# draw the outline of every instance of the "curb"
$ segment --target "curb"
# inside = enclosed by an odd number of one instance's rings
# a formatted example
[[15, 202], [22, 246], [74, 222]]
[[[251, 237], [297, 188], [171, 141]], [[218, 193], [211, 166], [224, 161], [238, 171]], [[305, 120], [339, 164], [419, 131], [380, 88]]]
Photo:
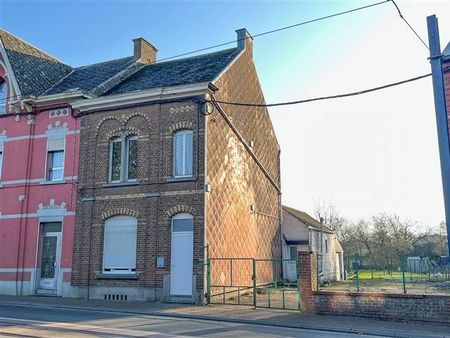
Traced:
[[29, 302], [16, 302], [0, 301], [0, 305], [6, 305], [22, 307], [29, 307], [49, 309], [63, 309], [88, 312], [99, 312], [124, 315], [129, 314], [144, 316], [149, 316], [169, 318], [189, 319], [196, 320], [221, 322], [263, 326], [310, 330], [325, 332], [343, 333], [372, 336], [381, 336], [397, 338], [424, 338], [447, 337], [440, 335], [425, 335], [382, 330], [368, 330], [367, 333], [364, 329], [325, 327], [323, 326], [299, 324], [293, 324], [285, 322], [279, 322], [256, 320], [238, 318], [222, 317], [217, 317], [213, 315], [194, 315], [179, 313], [163, 313], [156, 311], [147, 312], [107, 309], [109, 308], [84, 307], [78, 306], [45, 304]]

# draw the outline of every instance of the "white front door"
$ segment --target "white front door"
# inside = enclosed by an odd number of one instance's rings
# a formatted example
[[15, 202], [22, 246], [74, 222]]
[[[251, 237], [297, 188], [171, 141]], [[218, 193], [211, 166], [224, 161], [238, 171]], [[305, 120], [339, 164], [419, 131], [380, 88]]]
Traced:
[[43, 234], [41, 248], [41, 266], [39, 282], [39, 289], [47, 290], [56, 292], [58, 285], [58, 280], [60, 269], [61, 236], [61, 232], [48, 232]]
[[179, 214], [174, 217], [172, 221], [171, 254], [170, 292], [170, 296], [192, 296], [193, 262], [193, 219], [191, 215], [185, 214]]

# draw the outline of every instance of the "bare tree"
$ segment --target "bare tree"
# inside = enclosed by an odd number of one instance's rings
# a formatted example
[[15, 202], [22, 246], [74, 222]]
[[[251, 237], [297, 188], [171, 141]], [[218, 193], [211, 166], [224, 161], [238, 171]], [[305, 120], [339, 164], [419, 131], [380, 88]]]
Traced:
[[330, 228], [335, 232], [340, 240], [341, 234], [341, 230], [346, 222], [346, 221], [339, 213], [336, 207], [332, 202], [318, 201], [315, 206], [314, 210], [314, 214], [317, 219], [320, 220], [322, 219], [324, 224]]

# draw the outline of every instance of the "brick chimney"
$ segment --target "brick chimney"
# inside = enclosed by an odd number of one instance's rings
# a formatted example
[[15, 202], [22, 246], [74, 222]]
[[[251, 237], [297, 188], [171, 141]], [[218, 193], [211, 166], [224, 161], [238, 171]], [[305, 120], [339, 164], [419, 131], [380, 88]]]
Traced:
[[241, 28], [241, 29], [236, 30], [237, 36], [237, 46], [239, 50], [245, 50], [250, 53], [251, 57], [253, 56], [253, 38], [250, 34], [245, 28]]
[[156, 58], [157, 50], [153, 45], [143, 38], [139, 38], [133, 39], [134, 45], [134, 60], [139, 62], [143, 64], [147, 64], [156, 62]]

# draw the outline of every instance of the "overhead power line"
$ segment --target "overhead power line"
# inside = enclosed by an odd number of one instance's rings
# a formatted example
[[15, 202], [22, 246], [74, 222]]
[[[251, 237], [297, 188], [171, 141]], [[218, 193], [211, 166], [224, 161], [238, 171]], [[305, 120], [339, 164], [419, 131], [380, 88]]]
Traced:
[[[383, 4], [392, 0], [384, 0], [382, 1], [367, 5], [340, 12], [317, 18], [309, 20], [286, 26], [252, 35], [252, 38], [255, 38], [266, 35], [293, 28], [312, 23], [331, 18], [354, 12], [372, 7]], [[221, 47], [232, 44], [235, 44], [240, 41], [248, 39], [248, 37], [240, 39], [237, 39], [230, 41], [191, 51], [158, 60], [158, 62], [166, 61], [180, 57], [189, 55]], [[19, 97], [16, 95], [1, 99], [0, 103], [14, 97]]]
[[398, 12], [400, 17], [405, 23], [413, 33], [428, 50], [429, 50], [429, 47], [412, 26], [406, 19], [403, 15], [399, 7], [394, 0], [390, 0], [394, 5], [396, 8]]
[[[308, 24], [335, 17], [343, 15], [362, 10], [376, 6], [387, 3], [392, 0], [383, 0], [375, 3], [363, 6], [340, 12], [305, 21], [294, 24], [263, 32], [252, 35], [252, 38], [255, 38], [266, 35], [293, 28]], [[158, 61], [159, 62], [168, 60], [197, 53], [236, 43], [237, 42], [248, 39], [248, 37], [244, 38], [238, 39], [218, 44], [188, 52], [165, 58]]]
[[[425, 78], [431, 75], [431, 73], [419, 76], [413, 78], [397, 82], [382, 86], [356, 92], [322, 97], [318, 97], [309, 99], [277, 103], [269, 104], [240, 102], [214, 101], [219, 103], [238, 106], [269, 107], [300, 104], [304, 103], [339, 98], [354, 96], [380, 90]], [[252, 36], [254, 38], [293, 28], [331, 18], [347, 14], [380, 5], [388, 2], [392, 2], [398, 11], [399, 15], [415, 35], [428, 50], [429, 48], [424, 41], [404, 17], [402, 14], [400, 9], [394, 0], [384, 0], [379, 2], [328, 15], [275, 29], [259, 33]], [[241, 39], [237, 39], [227, 42], [180, 54], [158, 60], [160, 62], [184, 56], [189, 55], [235, 43], [242, 40], [249, 39], [246, 37]], [[15, 95], [1, 99], [0, 103], [14, 97], [19, 98]], [[444, 71], [450, 70], [448, 66]]]
[[[419, 76], [418, 76], [404, 80], [368, 89], [342, 94], [312, 98], [294, 101], [283, 102], [267, 104], [259, 103], [235, 102], [216, 100], [214, 99], [208, 102], [216, 102], [222, 104], [237, 106], [254, 107], [271, 107], [293, 105], [311, 102], [316, 101], [335, 99], [348, 97], [360, 95], [396, 86], [415, 81], [431, 76], [431, 73]], [[443, 70], [446, 71], [449, 67]]]
[[[308, 24], [343, 15], [362, 10], [377, 6], [388, 2], [392, 0], [384, 0], [382, 1], [367, 5], [336, 13], [305, 21], [294, 24], [263, 32], [252, 35], [252, 38], [255, 38], [266, 35], [293, 28]], [[158, 60], [158, 62], [166, 61], [180, 57], [189, 55], [221, 47], [232, 44], [235, 44], [240, 41], [248, 39], [247, 37], [241, 39], [237, 39], [203, 48], [165, 58]], [[15, 95], [1, 99], [0, 103], [14, 97], [19, 98]]]

